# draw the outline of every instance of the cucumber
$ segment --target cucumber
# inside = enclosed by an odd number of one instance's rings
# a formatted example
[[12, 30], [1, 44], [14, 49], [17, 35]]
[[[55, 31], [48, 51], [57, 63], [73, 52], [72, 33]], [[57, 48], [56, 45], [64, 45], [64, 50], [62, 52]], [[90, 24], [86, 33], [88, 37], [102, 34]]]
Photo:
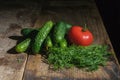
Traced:
[[50, 36], [48, 35], [45, 40], [44, 45], [46, 49], [47, 49], [53, 46], [53, 44]]
[[35, 54], [39, 53], [41, 49], [41, 46], [47, 36], [51, 30], [54, 24], [51, 20], [49, 21], [47, 21], [41, 28], [35, 37], [34, 44], [33, 42], [32, 48], [32, 52]]
[[67, 33], [72, 26], [71, 24], [65, 22], [66, 26], [66, 35]]
[[37, 34], [40, 28], [33, 29], [31, 28], [24, 28], [21, 30], [21, 34], [25, 37], [30, 37], [31, 38]]
[[21, 34], [24, 36], [28, 36], [34, 29], [30, 28], [24, 28], [21, 30]]
[[66, 26], [65, 28], [66, 24], [62, 21], [59, 21], [59, 23], [58, 21], [54, 27], [53, 34], [53, 39], [55, 40], [52, 40], [56, 43], [54, 44], [58, 44], [61, 40], [62, 42], [63, 37], [64, 38], [66, 31]]
[[16, 52], [20, 53], [25, 52], [28, 48], [30, 44], [31, 40], [32, 39], [28, 38], [24, 40], [15, 46], [15, 48]]
[[59, 44], [61, 48], [63, 48], [67, 47], [67, 42], [65, 38], [62, 40], [61, 40]]
[[58, 43], [62, 41], [69, 30], [72, 26], [71, 24], [67, 23], [64, 21], [60, 21], [58, 22], [57, 22], [54, 28], [53, 33], [53, 38], [55, 43]]

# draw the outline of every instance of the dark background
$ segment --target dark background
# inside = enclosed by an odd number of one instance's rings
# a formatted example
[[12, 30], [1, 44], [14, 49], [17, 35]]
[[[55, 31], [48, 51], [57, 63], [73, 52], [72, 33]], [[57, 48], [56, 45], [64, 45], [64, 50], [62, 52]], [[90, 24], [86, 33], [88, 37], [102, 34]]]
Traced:
[[120, 53], [120, 49], [119, 51], [120, 47], [120, 34], [119, 36], [120, 32], [120, 28], [119, 30], [120, 24], [120, 2], [119, 4], [120, 1], [118, 0], [96, 0], [96, 3], [101, 15], [105, 26], [110, 38], [114, 49], [116, 53], [117, 58], [118, 58], [120, 64], [120, 57], [119, 59]]

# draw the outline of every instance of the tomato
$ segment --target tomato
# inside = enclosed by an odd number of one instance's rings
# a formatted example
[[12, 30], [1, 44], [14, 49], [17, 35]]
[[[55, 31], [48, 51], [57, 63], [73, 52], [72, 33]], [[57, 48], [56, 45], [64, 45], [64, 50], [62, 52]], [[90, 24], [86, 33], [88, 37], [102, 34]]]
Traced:
[[68, 33], [68, 37], [70, 41], [71, 42], [77, 45], [87, 46], [91, 44], [92, 44], [93, 40], [93, 35], [88, 29], [84, 30], [83, 27], [79, 26], [72, 26]]

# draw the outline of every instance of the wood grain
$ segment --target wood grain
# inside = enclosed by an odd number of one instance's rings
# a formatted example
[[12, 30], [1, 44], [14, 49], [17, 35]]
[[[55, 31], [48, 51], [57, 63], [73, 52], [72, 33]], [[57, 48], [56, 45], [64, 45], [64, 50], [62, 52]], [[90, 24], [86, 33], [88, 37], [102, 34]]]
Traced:
[[[25, 24], [29, 24], [24, 22], [22, 25], [23, 21], [21, 22], [22, 26], [23, 27], [15, 25], [8, 28], [4, 33], [0, 33], [0, 80], [119, 80], [120, 78], [120, 67], [117, 60], [116, 56], [108, 35], [106, 31], [105, 27], [100, 16], [99, 12], [94, 3], [93, 0], [81, 0], [82, 2], [78, 5], [74, 7], [66, 5], [67, 4], [69, 3], [70, 5], [72, 2], [72, 0], [67, 0], [69, 1], [64, 3], [66, 4], [62, 4], [61, 0], [60, 1], [54, 0], [50, 0], [55, 3], [57, 4], [50, 3], [50, 4], [48, 5], [52, 7], [47, 7], [44, 9], [42, 11], [38, 16], [34, 25], [32, 25], [33, 28], [40, 27], [47, 21], [49, 20], [53, 20], [55, 22], [62, 20], [72, 24], [73, 25], [79, 25], [84, 26], [84, 24], [87, 24], [88, 28], [92, 31], [94, 36], [94, 40], [93, 44], [105, 44], [109, 45], [110, 48], [109, 49], [112, 53], [112, 55], [110, 61], [108, 61], [106, 66], [105, 67], [101, 67], [101, 65], [98, 70], [93, 72], [85, 72], [84, 70], [76, 68], [75, 67], [70, 69], [65, 69], [57, 71], [54, 71], [50, 69], [48, 64], [44, 62], [44, 57], [41, 55], [40, 54], [36, 55], [28, 55], [25, 53], [23, 53], [19, 54], [15, 52], [14, 48], [17, 43], [17, 39], [18, 41], [21, 37], [20, 30], [25, 27], [26, 27]], [[81, 1], [77, 0], [75, 0], [79, 3]], [[26, 18], [29, 19], [31, 18]]]
[[[23, 53], [19, 54], [15, 53], [14, 48], [14, 47], [16, 44], [17, 43], [16, 40], [14, 40], [17, 36], [18, 35], [21, 33], [19, 32], [21, 28], [15, 27], [17, 28], [12, 29], [14, 28], [10, 29], [10, 28], [5, 32], [3, 33], [5, 34], [1, 34], [0, 39], [0, 80], [22, 80], [23, 75], [26, 62], [27, 58], [27, 57], [26, 53]], [[11, 38], [15, 37], [14, 38], [14, 39]]]
[[[110, 46], [110, 49], [113, 54], [112, 56], [112, 60], [108, 62], [106, 66], [104, 67], [100, 67], [99, 70], [98, 70], [94, 72], [86, 72], [82, 70], [76, 68], [68, 69], [66, 71], [66, 69], [58, 71], [54, 71], [49, 69], [49, 65], [48, 64], [44, 62], [44, 58], [39, 54], [40, 55], [29, 55], [25, 71], [24, 78], [22, 79], [27, 80], [78, 80], [76, 79], [81, 80], [119, 80], [120, 78], [120, 72], [119, 74], [120, 69], [116, 57], [115, 59], [114, 50], [113, 48], [110, 41], [101, 18], [99, 13], [96, 7], [80, 6], [82, 7], [74, 8], [66, 8], [48, 8], [45, 10], [40, 14], [38, 19], [36, 23], [35, 24], [38, 28], [40, 24], [40, 27], [43, 23], [48, 20], [53, 20], [54, 22], [62, 20], [72, 24], [73, 25], [79, 25], [84, 26], [84, 24], [87, 24], [88, 28], [92, 31], [94, 36], [94, 40], [93, 44], [106, 44]], [[113, 64], [115, 65], [112, 65]]]
[[10, 54], [12, 55], [5, 55], [4, 57], [0, 58], [0, 80], [22, 80], [23, 75], [24, 71], [24, 69], [26, 61], [26, 56], [27, 58], [26, 54], [16, 54], [18, 55], [14, 54]]

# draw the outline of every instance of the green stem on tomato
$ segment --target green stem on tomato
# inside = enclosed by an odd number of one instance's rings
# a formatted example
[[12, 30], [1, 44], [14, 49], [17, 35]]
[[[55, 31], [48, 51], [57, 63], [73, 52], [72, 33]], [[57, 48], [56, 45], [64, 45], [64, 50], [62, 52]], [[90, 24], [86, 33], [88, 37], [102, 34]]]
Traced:
[[87, 29], [88, 31], [87, 25], [86, 27], [86, 23], [82, 30], [84, 33]]

